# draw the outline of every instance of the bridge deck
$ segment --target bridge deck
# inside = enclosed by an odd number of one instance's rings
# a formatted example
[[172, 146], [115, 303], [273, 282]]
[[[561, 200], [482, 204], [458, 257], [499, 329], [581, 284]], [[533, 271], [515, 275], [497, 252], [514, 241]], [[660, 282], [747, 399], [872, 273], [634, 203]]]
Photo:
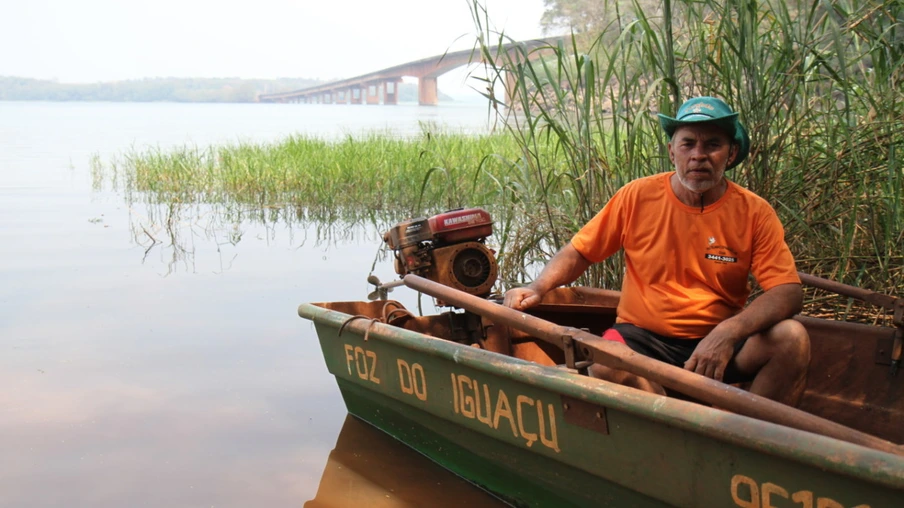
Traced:
[[[258, 97], [259, 102], [302, 102], [372, 104], [394, 104], [398, 103], [398, 85], [404, 77], [415, 77], [419, 79], [418, 87], [419, 105], [435, 105], [438, 101], [437, 77], [459, 67], [480, 61], [481, 57], [478, 47], [473, 49], [450, 52], [401, 64], [365, 74], [293, 91], [270, 94], [263, 94]], [[508, 44], [503, 47], [522, 47], [529, 51], [539, 48], [552, 46], [565, 38], [560, 37], [544, 38]], [[498, 53], [499, 46], [490, 47], [492, 53]]]

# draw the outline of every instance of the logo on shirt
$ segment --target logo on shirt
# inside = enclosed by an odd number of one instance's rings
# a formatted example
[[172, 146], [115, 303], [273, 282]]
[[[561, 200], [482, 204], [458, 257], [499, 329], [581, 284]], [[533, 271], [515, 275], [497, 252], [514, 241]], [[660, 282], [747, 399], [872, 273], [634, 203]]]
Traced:
[[727, 246], [717, 244], [715, 236], [710, 236], [707, 240], [708, 245], [704, 257], [706, 260], [713, 261], [719, 264], [738, 263], [738, 258], [737, 254], [734, 250]]
[[717, 254], [706, 254], [705, 257], [706, 259], [715, 261], [721, 263], [736, 263], [737, 259], [736, 257], [716, 255]]

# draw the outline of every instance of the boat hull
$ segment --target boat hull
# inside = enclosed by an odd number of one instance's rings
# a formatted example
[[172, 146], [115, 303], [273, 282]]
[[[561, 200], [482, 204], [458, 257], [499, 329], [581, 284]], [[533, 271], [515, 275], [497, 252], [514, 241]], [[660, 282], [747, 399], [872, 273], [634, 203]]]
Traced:
[[350, 412], [421, 452], [443, 466], [515, 506], [557, 506], [820, 507], [868, 507], [898, 506], [904, 492], [904, 458], [672, 398], [663, 397], [578, 375], [564, 369], [539, 365], [311, 304], [299, 307], [300, 316], [313, 320], [328, 369], [335, 377]]

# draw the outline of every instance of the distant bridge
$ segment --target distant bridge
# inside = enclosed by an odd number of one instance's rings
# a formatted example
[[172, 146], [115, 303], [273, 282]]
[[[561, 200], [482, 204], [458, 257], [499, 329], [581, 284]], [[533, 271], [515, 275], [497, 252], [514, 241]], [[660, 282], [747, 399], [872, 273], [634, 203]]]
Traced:
[[[479, 61], [480, 52], [475, 49], [469, 49], [417, 60], [358, 76], [289, 92], [259, 95], [258, 102], [274, 102], [281, 103], [296, 102], [326, 104], [376, 104], [393, 105], [398, 103], [399, 84], [403, 77], [418, 77], [418, 101], [420, 105], [437, 105], [438, 99], [437, 78], [453, 69]], [[557, 43], [561, 38], [539, 39], [510, 44], [503, 47], [525, 46], [528, 50]], [[495, 53], [498, 47], [493, 47], [491, 52]]]

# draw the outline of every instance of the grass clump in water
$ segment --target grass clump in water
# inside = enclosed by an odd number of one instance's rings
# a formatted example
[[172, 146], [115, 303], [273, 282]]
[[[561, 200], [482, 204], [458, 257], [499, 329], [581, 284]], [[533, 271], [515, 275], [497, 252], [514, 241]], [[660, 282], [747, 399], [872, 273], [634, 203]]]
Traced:
[[242, 144], [202, 148], [185, 147], [169, 151], [155, 149], [132, 152], [104, 167], [96, 168], [96, 172], [105, 173], [130, 191], [140, 193], [143, 199], [159, 202], [181, 202], [234, 203], [265, 207], [299, 207], [307, 209], [340, 210], [365, 214], [386, 210], [400, 216], [410, 216], [464, 206], [491, 206], [497, 199], [502, 175], [509, 173], [519, 150], [513, 139], [503, 134], [472, 136], [424, 132], [420, 137], [408, 139], [377, 133], [331, 141], [309, 136], [294, 136], [274, 144]]

